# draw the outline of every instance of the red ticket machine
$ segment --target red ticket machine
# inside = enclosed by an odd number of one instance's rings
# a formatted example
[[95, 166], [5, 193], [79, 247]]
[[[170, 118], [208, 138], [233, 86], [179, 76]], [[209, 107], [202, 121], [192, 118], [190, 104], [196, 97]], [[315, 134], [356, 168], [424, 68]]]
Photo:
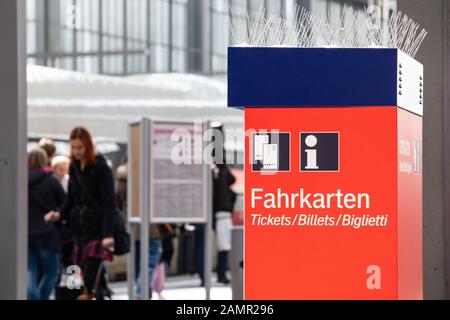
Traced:
[[244, 298], [249, 299], [422, 299], [422, 160], [423, 66], [397, 49], [244, 48], [229, 48], [229, 106], [244, 108], [246, 135], [244, 263]]

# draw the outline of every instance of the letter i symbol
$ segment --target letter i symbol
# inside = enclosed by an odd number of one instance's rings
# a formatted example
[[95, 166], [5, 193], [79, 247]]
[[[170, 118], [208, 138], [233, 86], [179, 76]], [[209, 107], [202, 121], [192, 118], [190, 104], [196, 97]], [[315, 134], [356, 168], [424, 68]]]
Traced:
[[[317, 165], [317, 150], [315, 149], [306, 149], [307, 165], [304, 169], [311, 170], [316, 170], [320, 168]], [[313, 135], [308, 135], [305, 140], [305, 144], [310, 148], [312, 148], [316, 147], [318, 140], [317, 142], [317, 137]]]

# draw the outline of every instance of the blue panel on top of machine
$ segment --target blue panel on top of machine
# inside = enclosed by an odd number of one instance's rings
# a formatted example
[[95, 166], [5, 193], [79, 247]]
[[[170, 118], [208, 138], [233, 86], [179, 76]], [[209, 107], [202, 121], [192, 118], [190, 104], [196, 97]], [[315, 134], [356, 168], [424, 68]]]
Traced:
[[247, 47], [230, 47], [228, 51], [228, 105], [232, 107], [316, 107], [355, 106], [397, 106], [398, 90], [397, 84], [398, 76], [398, 50], [387, 48], [272, 48]]

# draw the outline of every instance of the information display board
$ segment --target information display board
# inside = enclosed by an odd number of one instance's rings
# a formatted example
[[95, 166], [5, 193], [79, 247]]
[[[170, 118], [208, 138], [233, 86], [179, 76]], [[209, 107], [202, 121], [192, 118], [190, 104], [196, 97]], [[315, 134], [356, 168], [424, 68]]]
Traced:
[[204, 165], [202, 161], [202, 155], [203, 127], [190, 123], [153, 122], [151, 134], [152, 144], [150, 155], [152, 171], [151, 187], [153, 195], [152, 207], [150, 221], [157, 223], [204, 223], [206, 220], [204, 207], [205, 201], [204, 187], [205, 177]]
[[[139, 231], [140, 239], [151, 239], [150, 228], [142, 228], [143, 225], [174, 223], [192, 223], [205, 224], [205, 235], [207, 239], [211, 238], [212, 186], [211, 168], [203, 158], [203, 152], [205, 145], [203, 134], [210, 122], [203, 123], [164, 121], [153, 121], [149, 119], [143, 119], [139, 122], [130, 124], [129, 131], [129, 143], [128, 158], [129, 165], [128, 180], [128, 224], [133, 244], [135, 239], [135, 231]], [[148, 277], [149, 241], [143, 241], [140, 250], [142, 275], [141, 279], [142, 299], [149, 299]], [[210, 300], [211, 276], [211, 243], [205, 240], [204, 280], [205, 278], [206, 299]], [[134, 298], [135, 260], [135, 249], [133, 245], [128, 258], [128, 268], [127, 272], [129, 297]]]

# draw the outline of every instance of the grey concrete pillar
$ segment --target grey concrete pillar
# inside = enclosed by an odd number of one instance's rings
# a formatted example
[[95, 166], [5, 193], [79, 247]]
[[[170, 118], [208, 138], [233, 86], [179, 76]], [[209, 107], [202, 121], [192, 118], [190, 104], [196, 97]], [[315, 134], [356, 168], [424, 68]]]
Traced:
[[424, 281], [424, 299], [450, 299], [448, 284], [450, 269], [449, 249], [450, 229], [449, 209], [450, 205], [450, 129], [449, 94], [447, 80], [449, 74], [448, 29], [449, 6], [446, 0], [398, 0], [398, 9], [408, 15], [427, 29], [428, 35], [415, 59], [424, 64], [425, 80], [424, 115], [424, 160], [423, 221]]
[[195, 36], [201, 31], [201, 24], [200, 19], [197, 19], [197, 15], [200, 9], [200, 2], [196, 1], [189, 1], [188, 4], [188, 46], [194, 50], [188, 51], [188, 68], [189, 72], [200, 73], [202, 69], [201, 58], [201, 42], [200, 37]]
[[212, 53], [213, 45], [212, 41], [213, 31], [212, 16], [211, 12], [212, 0], [201, 0], [202, 6], [201, 4], [202, 20], [203, 25], [201, 34], [202, 40], [202, 58], [203, 74], [207, 75], [212, 73]]
[[188, 43], [191, 50], [188, 54], [188, 72], [197, 73], [209, 74], [211, 71], [211, 66], [210, 49], [211, 49], [210, 0], [202, 0], [198, 1], [188, 1]]
[[0, 38], [2, 42], [2, 47], [0, 51], [0, 186], [0, 299], [26, 299], [27, 225], [27, 162], [26, 148], [27, 138], [26, 119], [27, 115], [26, 100], [26, 39], [25, 0], [16, 0], [14, 1], [0, 1]]

